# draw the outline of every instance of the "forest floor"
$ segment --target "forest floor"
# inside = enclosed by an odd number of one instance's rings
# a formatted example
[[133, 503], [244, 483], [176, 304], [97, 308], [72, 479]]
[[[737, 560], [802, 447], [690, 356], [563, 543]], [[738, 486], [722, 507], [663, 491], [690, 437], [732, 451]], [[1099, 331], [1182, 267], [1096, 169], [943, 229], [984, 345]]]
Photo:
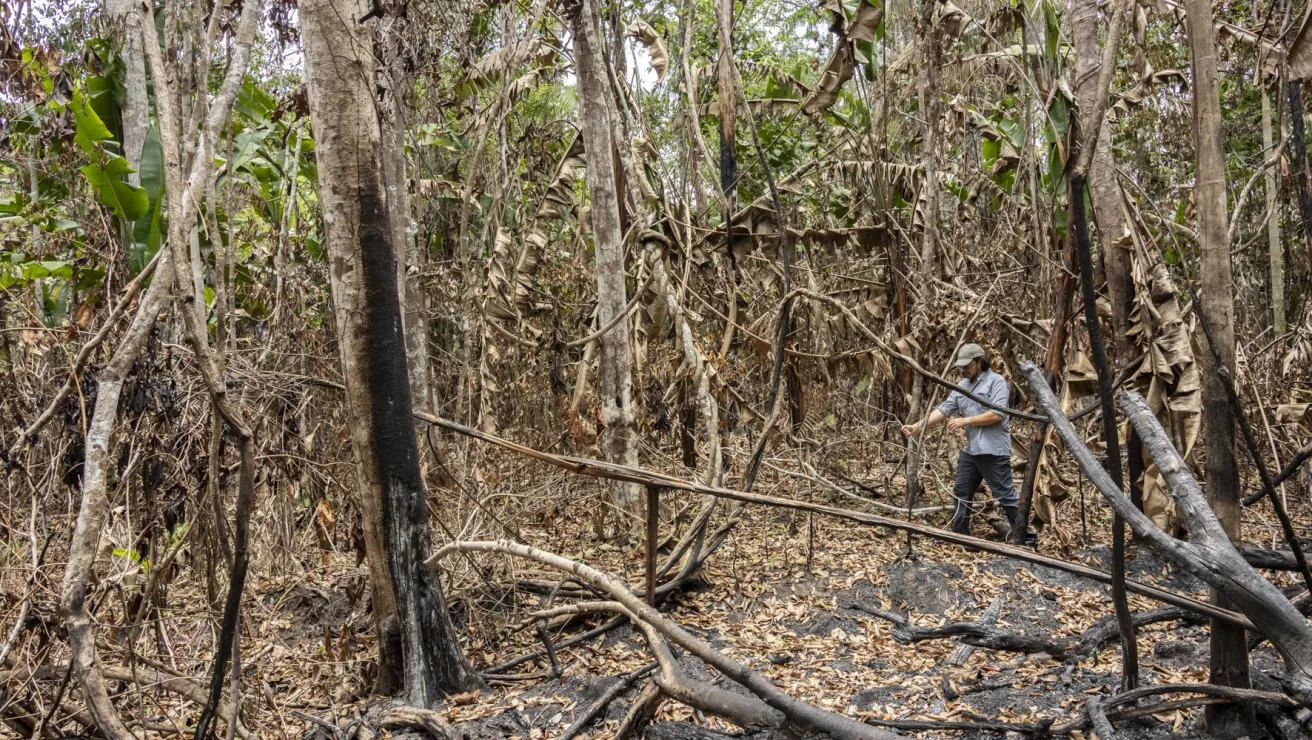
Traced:
[[[1113, 612], [1107, 587], [1076, 576], [918, 538], [908, 559], [904, 534], [786, 511], [752, 508], [704, 571], [702, 579], [666, 602], [661, 610], [717, 648], [767, 676], [784, 691], [824, 708], [863, 718], [1032, 722], [1075, 718], [1087, 694], [1115, 692], [1120, 680], [1120, 647], [1114, 644], [1084, 660], [1061, 662], [1046, 654], [1022, 655], [978, 649], [963, 666], [949, 666], [944, 661], [959, 644], [951, 639], [901, 645], [890, 636], [891, 624], [853, 608], [856, 603], [902, 612], [922, 627], [979, 616], [1001, 592], [1007, 592], [997, 626], [1026, 635], [1074, 636]], [[367, 677], [361, 673], [373, 655], [362, 571], [334, 560], [319, 576], [259, 584], [259, 598], [269, 611], [254, 618], [246, 647], [273, 660], [257, 669], [268, 681], [265, 737], [298, 738], [315, 729], [288, 708], [342, 725], [365, 710]], [[642, 638], [625, 625], [598, 639], [559, 651], [564, 677], [493, 684], [483, 691], [452, 698], [441, 714], [468, 738], [554, 738], [621, 676], [652, 660]], [[468, 657], [480, 669], [541, 647], [531, 628], [508, 636], [504, 629], [538, 606], [538, 596], [527, 596], [516, 610], [506, 609], [507, 587], [516, 578], [558, 579], [558, 575], [508, 562], [456, 607], [472, 634]], [[1208, 661], [1207, 628], [1167, 622], [1139, 630], [1141, 677], [1144, 684], [1206, 682]], [[582, 518], [520, 532], [524, 540], [641, 584], [641, 547], [623, 550], [595, 538]], [[645, 737], [721, 737], [737, 728], [668, 701]], [[1139, 546], [1130, 547], [1129, 577], [1206, 598], [1203, 584]], [[1087, 509], [1090, 538], [1081, 548], [1059, 553], [1051, 543], [1041, 543], [1041, 552], [1109, 569], [1109, 509], [1091, 500]], [[1202, 710], [1184, 710], [1121, 723], [1117, 728], [1126, 739], [1191, 735]], [[642, 683], [637, 681], [581, 737], [610, 738]], [[1266, 645], [1253, 652], [1254, 668], [1279, 675], [1279, 657]], [[1246, 540], [1271, 545], [1272, 531], [1250, 511]], [[718, 677], [686, 655], [679, 660], [689, 675], [710, 682]], [[525, 674], [541, 674], [551, 667], [542, 659], [516, 667]], [[559, 630], [560, 639], [600, 623], [597, 618]], [[1161, 605], [1131, 594], [1131, 610], [1148, 610]], [[1073, 501], [1065, 505], [1079, 532], [1079, 513]], [[1307, 506], [1295, 505], [1295, 516], [1308, 523]], [[1292, 585], [1291, 574], [1277, 574], [1278, 585]], [[986, 528], [976, 517], [975, 534]]]

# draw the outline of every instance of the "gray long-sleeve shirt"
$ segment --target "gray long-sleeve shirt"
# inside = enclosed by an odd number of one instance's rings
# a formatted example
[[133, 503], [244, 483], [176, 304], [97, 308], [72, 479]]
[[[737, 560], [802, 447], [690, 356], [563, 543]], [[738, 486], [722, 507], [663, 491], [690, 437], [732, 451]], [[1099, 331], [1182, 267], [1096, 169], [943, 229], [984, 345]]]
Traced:
[[[959, 414], [964, 417], [974, 416], [989, 410], [1003, 417], [1000, 422], [985, 427], [967, 426], [967, 445], [965, 451], [973, 455], [990, 455], [1011, 456], [1011, 444], [1009, 426], [1009, 415], [986, 407], [957, 391], [953, 391], [937, 409], [947, 417]], [[960, 387], [1000, 407], [1007, 407], [1009, 400], [1009, 386], [1005, 379], [990, 370], [985, 370], [978, 375], [975, 381], [962, 379]]]

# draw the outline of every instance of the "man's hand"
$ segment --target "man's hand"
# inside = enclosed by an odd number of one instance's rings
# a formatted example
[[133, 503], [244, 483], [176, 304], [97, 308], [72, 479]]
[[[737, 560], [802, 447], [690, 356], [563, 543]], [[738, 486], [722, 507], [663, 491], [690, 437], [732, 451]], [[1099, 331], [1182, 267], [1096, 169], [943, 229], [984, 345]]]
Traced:
[[965, 429], [970, 426], [968, 417], [955, 417], [948, 420], [947, 424], [950, 430], [955, 431], [960, 431]]
[[904, 437], [909, 437], [916, 433], [920, 429], [920, 425], [917, 421], [917, 423], [908, 424], [901, 426], [901, 432]]

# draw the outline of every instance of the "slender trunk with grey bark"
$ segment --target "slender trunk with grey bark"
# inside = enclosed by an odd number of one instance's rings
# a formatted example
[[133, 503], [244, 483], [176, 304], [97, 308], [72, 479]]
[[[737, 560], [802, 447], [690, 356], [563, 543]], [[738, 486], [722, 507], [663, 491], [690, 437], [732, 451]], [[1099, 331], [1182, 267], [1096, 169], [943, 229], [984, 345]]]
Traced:
[[[111, 16], [123, 23], [123, 41], [120, 54], [124, 64], [123, 83], [125, 91], [121, 112], [123, 144], [123, 155], [135, 171], [139, 169], [140, 161], [149, 127], [149, 105], [145, 74], [144, 52], [139, 14], [132, 12], [132, 3], [126, 0], [109, 0], [106, 7]], [[130, 185], [140, 185], [140, 172], [133, 172], [127, 176]]]
[[86, 436], [81, 504], [69, 548], [69, 554], [61, 591], [61, 605], [71, 649], [71, 667], [98, 728], [112, 740], [127, 740], [135, 738], [113, 709], [107, 685], [99, 667], [91, 618], [86, 602], [99, 541], [103, 533], [109, 511], [108, 484], [113, 457], [110, 453], [111, 438], [124, 381], [145, 344], [158, 315], [169, 295], [173, 272], [172, 265], [166, 261], [157, 271], [123, 340], [98, 378], [96, 402]]
[[733, 0], [717, 0], [716, 6], [718, 61], [718, 99], [720, 166], [720, 186], [724, 196], [722, 204], [722, 218], [726, 229], [730, 229], [734, 205], [734, 198], [738, 178], [736, 148], [736, 98], [732, 68], [732, 32]]
[[384, 184], [381, 133], [370, 90], [374, 75], [370, 27], [353, 22], [369, 10], [367, 2], [332, 3], [328, 0], [310, 0], [299, 5], [305, 55], [305, 74], [315, 140], [332, 293], [349, 406], [353, 417], [352, 436], [358, 462], [361, 507], [366, 524], [366, 544], [380, 638], [380, 680], [392, 694], [403, 688], [408, 703], [430, 708], [443, 693], [464, 691], [482, 684], [465, 659], [438, 580], [423, 564], [430, 551], [429, 514], [420, 470], [403, 333], [393, 226]]
[[[1206, 0], [1186, 0], [1188, 38], [1192, 63], [1193, 117], [1196, 146], [1196, 177], [1195, 194], [1202, 265], [1204, 315], [1213, 333], [1222, 364], [1234, 367], [1234, 335], [1232, 277], [1228, 238], [1227, 200], [1218, 73], [1211, 3]], [[1240, 495], [1234, 448], [1235, 440], [1234, 420], [1224, 386], [1210, 353], [1204, 352], [1203, 415], [1206, 432], [1206, 476], [1208, 500], [1227, 536], [1236, 544], [1240, 543]], [[1248, 651], [1244, 631], [1213, 621], [1211, 632], [1211, 682], [1216, 684], [1245, 688], [1250, 686]], [[1248, 733], [1252, 709], [1241, 706], [1209, 706], [1207, 719], [1210, 732], [1219, 737], [1237, 737]], [[1213, 601], [1230, 608], [1230, 600], [1213, 588]]]
[[[1128, 320], [1129, 311], [1134, 295], [1128, 247], [1130, 242], [1122, 206], [1112, 146], [1110, 127], [1094, 121], [1082, 121], [1082, 129], [1088, 137], [1096, 130], [1097, 143], [1090, 162], [1087, 180], [1100, 241], [1102, 262], [1106, 273], [1108, 297], [1111, 305], [1114, 344], [1119, 362], [1127, 362], [1131, 349]], [[1093, 0], [1076, 0], [1072, 11], [1071, 22], [1076, 53], [1076, 97], [1081, 111], [1093, 111], [1098, 96], [1105, 93], [1098, 90], [1102, 63], [1099, 39], [1097, 3]]]
[[1312, 167], [1308, 160], [1302, 91], [1303, 82], [1295, 80], [1289, 82], [1287, 88], [1287, 98], [1290, 121], [1290, 133], [1294, 157], [1293, 176], [1296, 186], [1310, 268], [1312, 270]]
[[[593, 0], [581, 0], [567, 9], [567, 17], [571, 20], [574, 36], [583, 142], [586, 155], [586, 179], [590, 196], [597, 278], [598, 326], [612, 326], [599, 337], [600, 404], [603, 425], [602, 453], [608, 461], [630, 465], [638, 464], [635, 410], [633, 403], [629, 328], [628, 321], [611, 322], [613, 318], [623, 314], [627, 306], [623, 241], [613, 159], [613, 147], [610, 106], [611, 96], [601, 48], [597, 9]], [[630, 516], [619, 525], [621, 533], [633, 528], [641, 513], [642, 494], [636, 485], [612, 481], [611, 496], [616, 507]]]
[[918, 198], [917, 208], [923, 203], [922, 241], [920, 247], [920, 264], [917, 276], [921, 293], [928, 289], [929, 278], [936, 277], [939, 270], [938, 259], [938, 162], [937, 149], [939, 106], [939, 72], [941, 45], [934, 10], [938, 4], [932, 0], [923, 0], [919, 28], [922, 78], [918, 87], [920, 109], [924, 124], [922, 143], [922, 170], [924, 197]]
[[[1284, 263], [1280, 221], [1277, 212], [1277, 187], [1275, 167], [1267, 167], [1265, 173], [1265, 202], [1267, 211], [1271, 214], [1267, 219], [1270, 292], [1274, 333], [1278, 336], [1283, 335], [1286, 330], [1284, 287]], [[1261, 93], [1262, 129], [1264, 156], [1269, 156], [1274, 149], [1274, 141], [1270, 98], [1264, 86]]]

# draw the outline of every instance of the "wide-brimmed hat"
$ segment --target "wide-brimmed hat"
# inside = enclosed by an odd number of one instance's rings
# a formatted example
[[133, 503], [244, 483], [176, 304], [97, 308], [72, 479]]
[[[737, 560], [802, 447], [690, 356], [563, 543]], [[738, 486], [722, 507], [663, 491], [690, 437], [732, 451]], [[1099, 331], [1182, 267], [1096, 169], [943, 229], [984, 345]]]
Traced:
[[974, 360], [987, 355], [980, 345], [973, 343], [967, 343], [960, 348], [956, 354], [955, 363], [955, 367], [964, 367]]

